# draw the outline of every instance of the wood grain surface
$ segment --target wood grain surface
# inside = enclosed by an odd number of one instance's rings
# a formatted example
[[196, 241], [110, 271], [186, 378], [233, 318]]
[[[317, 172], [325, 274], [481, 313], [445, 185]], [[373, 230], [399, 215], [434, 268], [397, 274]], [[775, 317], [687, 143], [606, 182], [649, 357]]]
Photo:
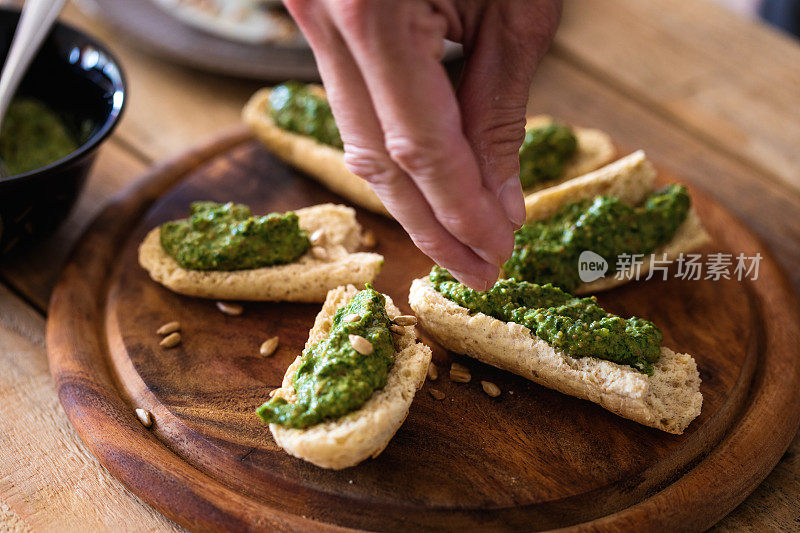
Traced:
[[[758, 234], [787, 272], [796, 292], [800, 287], [800, 195], [788, 183], [797, 176], [796, 125], [797, 100], [795, 60], [800, 47], [784, 35], [757, 22], [735, 17], [709, 0], [577, 0], [566, 2], [564, 17], [554, 46], [535, 76], [529, 108], [532, 113], [545, 112], [579, 124], [602, 128], [625, 146], [646, 148], [649, 158], [675, 171], [682, 179], [701, 186]], [[241, 106], [260, 84], [210, 75], [177, 66], [141, 49], [95, 17], [85, 15], [68, 3], [61, 18], [103, 40], [122, 61], [131, 85], [129, 105], [120, 127], [101, 151], [85, 193], [66, 226], [56, 236], [23, 253], [0, 262], [0, 285], [11, 291], [0, 300], [0, 337], [5, 340], [0, 358], [9, 370], [24, 360], [44, 372], [46, 368], [43, 317], [54, 284], [68, 250], [111, 194], [135, 181], [148, 166], [238, 123]], [[130, 530], [137, 517], [142, 530], [169, 531], [176, 527], [156, 514], [111, 477], [97, 472], [98, 463], [81, 460], [86, 450], [64, 417], [39, 415], [58, 403], [46, 376], [33, 388], [29, 373], [1, 392], [6, 434], [24, 439], [24, 444], [0, 447], [0, 524], [15, 531], [52, 523], [45, 529], [84, 530], [78, 517], [91, 516], [98, 529]], [[800, 438], [796, 438], [775, 469], [743, 503], [714, 527], [714, 531], [796, 531], [800, 514]], [[25, 430], [14, 422], [33, 417], [39, 422]], [[673, 44], [680, 43], [681, 54], [668, 53]], [[19, 468], [20, 458], [37, 469]], [[681, 86], [664, 83], [672, 78], [683, 80]], [[111, 481], [98, 489], [99, 478]], [[31, 394], [16, 394], [24, 388], [31, 388]], [[48, 445], [58, 442], [56, 455]]]
[[794, 38], [755, 20], [747, 20], [710, 2], [615, 0], [578, 0], [565, 3], [564, 19], [556, 40], [556, 54], [570, 63], [653, 109], [740, 161], [788, 185], [796, 192], [800, 191], [800, 152], [796, 148], [800, 142], [800, 71], [795, 67], [800, 61], [800, 48]]
[[0, 388], [3, 392], [3, 400], [0, 404], [0, 471], [6, 473], [0, 483], [2, 498], [0, 502], [0, 531], [16, 533], [39, 531], [177, 531], [181, 529], [135, 496], [104, 468], [74, 432], [57, 398], [45, 355], [43, 318], [6, 289], [0, 286]]
[[[517, 377], [463, 358], [455, 359], [473, 369], [472, 384], [452, 383], [443, 375], [435, 385], [448, 396], [439, 403], [422, 389], [403, 428], [379, 458], [343, 472], [326, 472], [287, 455], [277, 447], [253, 413], [302, 347], [318, 306], [294, 304], [250, 304], [242, 317], [223, 316], [211, 302], [174, 295], [151, 281], [136, 262], [136, 247], [148, 230], [163, 221], [183, 216], [191, 200], [246, 201], [259, 213], [337, 200], [333, 195], [287, 167], [238, 132], [177, 159], [118, 200], [96, 221], [67, 267], [51, 301], [48, 341], [52, 369], [62, 402], [78, 432], [105, 465], [144, 499], [185, 526], [242, 529], [265, 526], [315, 528], [326, 523], [369, 529], [502, 527], [542, 529], [569, 526], [615, 530], [629, 526], [656, 528], [708, 527], [741, 501], [770, 470], [791, 439], [800, 420], [800, 402], [792, 392], [800, 383], [800, 368], [792, 349], [799, 339], [795, 297], [768, 254], [746, 229], [705, 195], [695, 194], [697, 208], [715, 239], [714, 250], [766, 255], [758, 281], [655, 281], [634, 283], [599, 297], [612, 312], [648, 317], [663, 329], [667, 346], [696, 354], [703, 380], [704, 412], [680, 438], [621, 419], [595, 406], [542, 388]], [[410, 281], [429, 270], [430, 263], [410, 242], [394, 222], [360, 211], [360, 222], [376, 232], [387, 265], [375, 285], [404, 307]], [[155, 329], [172, 319], [182, 322], [183, 344], [169, 351], [159, 348]], [[257, 354], [259, 343], [277, 333], [282, 345], [275, 356], [266, 360]], [[151, 410], [156, 421], [151, 435], [132, 417], [135, 406]], [[505, 393], [494, 401], [479, 390], [481, 378], [497, 383]], [[455, 357], [436, 348], [434, 362], [445, 369]], [[785, 414], [781, 421], [767, 421], [763, 414], [777, 410]], [[763, 437], [768, 424], [773, 436]]]

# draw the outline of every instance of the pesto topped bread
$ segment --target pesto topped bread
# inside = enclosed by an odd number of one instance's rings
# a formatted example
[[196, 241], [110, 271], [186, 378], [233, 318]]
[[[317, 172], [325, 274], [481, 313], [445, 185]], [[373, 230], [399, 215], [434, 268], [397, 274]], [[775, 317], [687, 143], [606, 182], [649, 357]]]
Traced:
[[[540, 283], [552, 282], [571, 292], [585, 294], [612, 288], [630, 281], [638, 271], [639, 276], [646, 276], [652, 267], [651, 256], [659, 260], [674, 261], [683, 253], [693, 252], [711, 241], [692, 205], [690, 196], [685, 187], [675, 185], [655, 190], [656, 171], [641, 150], [597, 170], [577, 178], [526, 196], [527, 224], [515, 234], [515, 250], [503, 269], [503, 276]], [[606, 261], [608, 269], [604, 277], [585, 282], [579, 279], [579, 255], [588, 251]], [[617, 258], [626, 255], [640, 254], [640, 265], [626, 264], [617, 272]], [[620, 227], [608, 226], [620, 222]]]
[[[379, 295], [384, 302], [385, 312], [373, 314], [382, 316], [353, 316], [348, 307], [356, 296], [363, 297], [352, 285], [331, 290], [311, 329], [305, 351], [287, 368], [282, 386], [271, 394], [272, 399], [259, 409], [259, 413], [269, 426], [277, 444], [292, 455], [324, 468], [343, 469], [380, 454], [405, 420], [416, 391], [422, 387], [431, 358], [430, 348], [418, 341], [412, 326], [392, 326], [397, 332], [384, 332], [378, 322], [395, 319], [401, 313], [388, 296]], [[329, 369], [337, 368], [336, 374], [351, 366], [339, 359], [349, 357], [338, 353], [343, 345], [374, 355], [373, 351], [354, 344], [359, 340], [349, 336], [354, 332], [361, 333], [360, 337], [369, 339], [374, 350], [382, 350], [386, 334], [390, 335], [389, 348], [390, 365], [378, 389], [361, 397], [355, 410], [347, 410], [355, 404], [349, 401], [344, 405], [340, 400], [343, 389], [336, 381], [327, 379]], [[320, 354], [313, 351], [331, 349], [332, 345], [337, 347], [335, 354]], [[321, 413], [315, 412], [319, 401], [330, 404]], [[384, 364], [382, 352], [376, 363], [381, 368]], [[352, 393], [353, 384], [349, 383], [346, 392]], [[371, 321], [364, 330], [363, 320]], [[358, 359], [358, 353], [353, 353], [353, 358]], [[319, 398], [307, 399], [316, 394]]]
[[520, 150], [520, 177], [524, 192], [528, 194], [565, 182], [597, 169], [611, 162], [616, 155], [616, 151], [610, 138], [606, 133], [596, 129], [573, 126], [567, 126], [560, 124], [552, 117], [545, 115], [538, 115], [526, 118], [526, 135]]
[[302, 254], [289, 262], [253, 268], [227, 270], [219, 269], [192, 269], [184, 267], [166, 251], [162, 242], [162, 227], [155, 228], [147, 235], [139, 248], [139, 263], [150, 275], [152, 279], [177, 293], [204, 298], [261, 301], [323, 302], [329, 289], [345, 284], [361, 286], [375, 279], [383, 263], [383, 257], [377, 253], [357, 252], [362, 236], [361, 228], [355, 218], [355, 211], [349, 207], [331, 204], [323, 204], [295, 210], [298, 224], [307, 241], [310, 236], [318, 236], [320, 240], [312, 246], [301, 248]]
[[[261, 89], [252, 96], [243, 110], [243, 118], [263, 144], [282, 159], [305, 172], [336, 193], [371, 211], [390, 216], [368, 183], [348, 170], [344, 163], [341, 138], [325, 99], [325, 93], [321, 86], [291, 82], [272, 88]], [[598, 130], [571, 126], [570, 135], [574, 134], [576, 146], [565, 161], [559, 163], [556, 175], [530, 177], [535, 183], [526, 189], [526, 193], [563, 182], [600, 167], [613, 159], [615, 150], [608, 135]], [[552, 117], [542, 115], [528, 118], [526, 128], [528, 137], [532, 131], [555, 126]], [[534, 150], [548, 159], [553, 151], [552, 142], [536, 143]], [[275, 104], [281, 107], [281, 114], [274, 113]], [[526, 183], [526, 177], [521, 174], [522, 181]]]
[[[553, 308], [527, 308], [518, 300], [498, 314], [485, 307], [482, 293], [472, 293], [458, 303], [438, 291], [430, 277], [415, 280], [410, 288], [409, 302], [424, 329], [444, 348], [511, 372], [566, 394], [591, 401], [623, 417], [670, 433], [681, 434], [700, 413], [702, 402], [699, 375], [695, 361], [690, 355], [678, 353], [659, 345], [662, 337], [639, 319], [635, 325], [643, 327], [642, 331], [631, 331], [624, 322], [620, 331], [629, 333], [630, 339], [617, 339], [612, 324], [617, 317], [581, 317], [583, 301], [567, 300], [552, 303]], [[627, 359], [625, 354], [645, 350], [640, 335], [647, 335], [647, 357], [637, 369], [635, 359]], [[498, 296], [507, 295], [518, 282], [510, 282], [510, 287], [499, 288]], [[520, 321], [535, 328], [538, 333], [550, 339], [549, 343]], [[584, 355], [594, 353], [617, 360]], [[510, 281], [500, 279], [499, 285]], [[509, 320], [496, 319], [493, 314]], [[580, 331], [582, 336], [570, 337]], [[595, 336], [602, 337], [594, 344]], [[474, 309], [485, 309], [489, 314]], [[588, 309], [595, 315], [599, 311]]]
[[[277, 124], [272, 117], [270, 98], [273, 89], [266, 88], [258, 91], [250, 99], [243, 110], [243, 118], [258, 138], [269, 150], [288, 163], [298, 168], [334, 192], [360, 206], [386, 216], [391, 216], [367, 182], [349, 171], [344, 163], [344, 154], [340, 143], [330, 143], [328, 138], [335, 138], [330, 135], [326, 136], [302, 134]], [[324, 98], [324, 92], [321, 87], [312, 85], [312, 91]]]

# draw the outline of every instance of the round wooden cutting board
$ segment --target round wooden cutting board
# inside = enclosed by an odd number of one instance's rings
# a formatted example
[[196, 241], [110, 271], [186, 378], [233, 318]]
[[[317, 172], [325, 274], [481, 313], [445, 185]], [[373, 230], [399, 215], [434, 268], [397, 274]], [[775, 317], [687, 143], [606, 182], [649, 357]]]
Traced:
[[[694, 354], [702, 376], [703, 412], [680, 437], [627, 421], [591, 403], [572, 398], [434, 346], [434, 361], [441, 370], [435, 387], [447, 395], [441, 402], [429, 395], [430, 382], [417, 394], [405, 423], [380, 456], [343, 471], [327, 471], [289, 456], [279, 448], [253, 411], [281, 381], [285, 369], [302, 349], [319, 304], [246, 303], [242, 316], [225, 316], [213, 302], [176, 295], [153, 282], [137, 264], [137, 246], [148, 230], [167, 220], [184, 217], [192, 200], [241, 201], [260, 213], [342, 200], [279, 161], [240, 130], [158, 168], [113, 201], [96, 220], [76, 248], [52, 297], [47, 341], [51, 368], [62, 403], [75, 429], [102, 463], [144, 500], [188, 528], [246, 530], [317, 530], [339, 526], [372, 530], [463, 529], [546, 529], [572, 526], [581, 531], [705, 529], [731, 510], [764, 478], [785, 451], [800, 422], [800, 332], [795, 296], [772, 258], [753, 234], [701, 191], [693, 190], [694, 204], [715, 242], [706, 251], [763, 256], [757, 281], [645, 280], [599, 295], [600, 303], [616, 314], [646, 317], [663, 329], [665, 346]], [[394, 222], [359, 209], [358, 220], [378, 235], [377, 251], [387, 258], [375, 285], [408, 312], [407, 294], [411, 279], [427, 274], [431, 265]], [[158, 326], [175, 319], [182, 323], [183, 344], [170, 350], [159, 347]], [[470, 367], [473, 378], [468, 384], [451, 382], [445, 370], [453, 360]], [[271, 359], [259, 356], [260, 343], [279, 334], [281, 347]], [[153, 412], [153, 428], [143, 428], [133, 411], [140, 407]], [[480, 380], [496, 382], [503, 394], [492, 399], [481, 390]]]

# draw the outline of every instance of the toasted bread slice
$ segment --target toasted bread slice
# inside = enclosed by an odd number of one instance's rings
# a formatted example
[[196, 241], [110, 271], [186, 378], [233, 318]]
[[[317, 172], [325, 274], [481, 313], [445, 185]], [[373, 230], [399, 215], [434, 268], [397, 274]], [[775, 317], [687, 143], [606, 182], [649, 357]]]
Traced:
[[470, 314], [469, 310], [447, 299], [435, 290], [427, 278], [414, 280], [410, 289], [409, 302], [422, 326], [441, 346], [454, 352], [467, 355], [485, 363], [506, 370], [563, 393], [591, 401], [623, 417], [670, 433], [681, 434], [700, 413], [702, 404], [699, 375], [695, 361], [690, 355], [677, 353], [662, 346], [660, 359], [655, 365], [653, 376], [639, 372], [628, 366], [591, 357], [576, 358], [555, 349], [522, 325], [504, 322], [482, 313]]
[[243, 118], [263, 144], [284, 161], [298, 168], [334, 192], [360, 206], [386, 216], [390, 216], [368, 183], [348, 170], [344, 163], [342, 150], [319, 142], [313, 138], [288, 131], [277, 126], [271, 117], [269, 99], [270, 89], [266, 88], [258, 91], [250, 99], [243, 110]]
[[[538, 184], [525, 190], [526, 195], [554, 186], [595, 170], [611, 162], [616, 155], [616, 150], [609, 135], [600, 130], [596, 129], [573, 126], [572, 130], [577, 140], [578, 148], [576, 154], [565, 164], [564, 173], [559, 179]], [[527, 118], [526, 129], [534, 129], [543, 127], [555, 122], [554, 118], [546, 115], [537, 115]]]
[[[270, 89], [266, 88], [260, 90], [253, 95], [243, 110], [243, 118], [263, 144], [282, 159], [305, 172], [336, 193], [360, 206], [383, 215], [390, 216], [368, 183], [348, 170], [344, 163], [342, 150], [320, 143], [313, 138], [288, 131], [277, 126], [271, 118], [269, 101]], [[566, 166], [564, 175], [560, 182], [574, 178], [604, 165], [615, 157], [615, 149], [608, 135], [598, 130], [576, 127], [574, 131], [578, 141], [578, 152]], [[527, 128], [540, 127], [552, 122], [552, 118], [541, 115], [528, 118]], [[533, 188], [526, 192], [538, 190], [553, 184], [549, 182]]]
[[[396, 349], [394, 364], [389, 372], [386, 387], [374, 392], [372, 396], [361, 408], [338, 419], [321, 423], [305, 429], [287, 428], [273, 423], [269, 426], [277, 444], [292, 455], [321, 467], [337, 470], [353, 466], [370, 457], [375, 457], [380, 454], [405, 420], [416, 391], [422, 387], [431, 358], [431, 349], [417, 340], [413, 327], [405, 327], [403, 335], [393, 335]], [[325, 338], [332, 327], [332, 319], [339, 308], [348, 304], [357, 291], [353, 285], [334, 289], [330, 291], [309, 335], [306, 348]], [[290, 401], [294, 394], [293, 378], [302, 359], [299, 355], [286, 371], [281, 388], [274, 393]], [[398, 316], [401, 312], [387, 295], [386, 309], [390, 318]]]
[[230, 271], [210, 271], [185, 269], [166, 253], [160, 243], [160, 229], [156, 228], [149, 232], [139, 248], [139, 264], [148, 271], [153, 280], [178, 293], [197, 297], [217, 299], [266, 301], [323, 302], [329, 290], [344, 284], [352, 284], [362, 287], [376, 277], [383, 263], [383, 256], [374, 253], [354, 252], [360, 246], [361, 230], [355, 218], [355, 211], [349, 207], [331, 204], [322, 204], [296, 210], [300, 227], [312, 233], [318, 229], [324, 229], [325, 236], [320, 245], [327, 251], [327, 259], [318, 259], [309, 251], [292, 263], [253, 269]]
[[[639, 150], [597, 170], [580, 177], [530, 195], [526, 197], [526, 213], [528, 221], [545, 219], [555, 214], [562, 206], [579, 200], [588, 199], [603, 195], [614, 196], [631, 205], [640, 204], [653, 191], [656, 172], [643, 151]], [[669, 261], [675, 261], [681, 254], [694, 251], [709, 243], [711, 239], [705, 230], [695, 210], [691, 209], [686, 219], [676, 232], [672, 240], [654, 251], [653, 255], [660, 260], [664, 258]], [[579, 295], [610, 289], [630, 281], [630, 272], [624, 271], [579, 286], [574, 292]], [[649, 255], [640, 266], [640, 276], [646, 276], [652, 267]]]

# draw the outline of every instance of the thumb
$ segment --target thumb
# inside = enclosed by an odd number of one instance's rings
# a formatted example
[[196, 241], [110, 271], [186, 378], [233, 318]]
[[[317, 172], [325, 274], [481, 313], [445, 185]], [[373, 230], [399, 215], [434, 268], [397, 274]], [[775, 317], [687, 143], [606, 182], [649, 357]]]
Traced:
[[498, 1], [486, 2], [483, 11], [476, 16], [477, 25], [471, 29], [467, 23], [464, 36], [466, 63], [458, 89], [464, 132], [476, 155], [484, 184], [499, 200], [509, 220], [519, 228], [526, 220], [523, 194], [519, 179], [519, 148], [524, 137], [525, 115], [532, 77], [536, 67], [549, 46], [560, 16], [560, 2], [555, 0], [539, 0], [530, 2]]

